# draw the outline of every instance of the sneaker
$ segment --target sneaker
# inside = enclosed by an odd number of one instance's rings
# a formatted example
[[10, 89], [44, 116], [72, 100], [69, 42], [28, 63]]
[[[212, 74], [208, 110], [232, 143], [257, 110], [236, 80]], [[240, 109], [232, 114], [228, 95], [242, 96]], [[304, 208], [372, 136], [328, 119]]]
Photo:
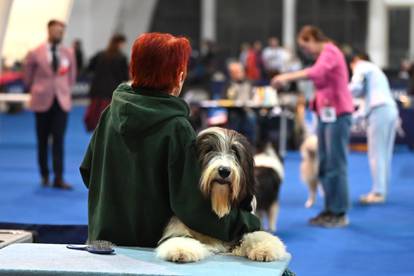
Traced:
[[326, 218], [326, 219], [321, 225], [322, 227], [331, 228], [338, 228], [347, 226], [349, 224], [349, 220], [346, 214], [332, 214], [331, 216]]
[[65, 190], [71, 190], [74, 188], [71, 185], [65, 182], [61, 179], [55, 179], [53, 186], [53, 188]]
[[314, 217], [309, 220], [309, 224], [316, 226], [320, 226], [328, 217], [332, 216], [332, 213], [329, 211], [324, 211], [318, 214], [318, 215]]
[[326, 214], [321, 214], [314, 218], [310, 220], [310, 224], [316, 226], [324, 227], [329, 228], [335, 228], [344, 227], [348, 225], [349, 223], [348, 217], [344, 214], [335, 214], [327, 212], [324, 213]]

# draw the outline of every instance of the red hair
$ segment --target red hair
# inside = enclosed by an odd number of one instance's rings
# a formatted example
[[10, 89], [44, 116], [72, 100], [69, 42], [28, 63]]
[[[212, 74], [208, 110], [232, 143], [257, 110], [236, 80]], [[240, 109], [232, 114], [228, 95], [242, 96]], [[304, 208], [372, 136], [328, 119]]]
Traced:
[[186, 77], [188, 61], [191, 53], [191, 48], [189, 40], [183, 37], [176, 37], [170, 34], [158, 33], [146, 33], [139, 36], [135, 41], [132, 48], [130, 67], [130, 72], [132, 79], [132, 87], [146, 87], [166, 92], [170, 92], [180, 84], [178, 78], [181, 71]]

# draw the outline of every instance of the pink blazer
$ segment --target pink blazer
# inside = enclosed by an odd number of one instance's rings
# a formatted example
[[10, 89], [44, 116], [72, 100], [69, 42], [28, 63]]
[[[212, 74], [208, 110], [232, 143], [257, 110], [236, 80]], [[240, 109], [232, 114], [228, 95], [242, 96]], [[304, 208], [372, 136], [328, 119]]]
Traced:
[[23, 68], [25, 85], [30, 89], [31, 97], [29, 107], [36, 112], [45, 112], [52, 106], [55, 96], [62, 109], [67, 112], [71, 110], [71, 89], [76, 80], [76, 66], [73, 51], [62, 46], [58, 47], [60, 64], [57, 73], [53, 72], [51, 64], [51, 55], [48, 44], [44, 43], [35, 49], [29, 52], [25, 60]]

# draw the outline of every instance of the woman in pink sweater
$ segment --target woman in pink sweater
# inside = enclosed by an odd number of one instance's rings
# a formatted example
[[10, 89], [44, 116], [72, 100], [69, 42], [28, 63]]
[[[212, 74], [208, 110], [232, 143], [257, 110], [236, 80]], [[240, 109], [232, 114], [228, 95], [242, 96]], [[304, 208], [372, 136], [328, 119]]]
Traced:
[[347, 176], [347, 149], [353, 109], [352, 97], [348, 87], [349, 76], [344, 56], [331, 40], [324, 35], [322, 31], [313, 26], [304, 26], [298, 36], [298, 43], [301, 49], [317, 59], [312, 67], [302, 70], [277, 76], [272, 79], [273, 86], [280, 86], [288, 82], [303, 79], [308, 79], [312, 80], [316, 88], [315, 98], [312, 105], [318, 116], [318, 129], [319, 177], [325, 193], [325, 203], [324, 210], [318, 215], [309, 221], [311, 225], [327, 227], [340, 227], [345, 226], [349, 223], [346, 213], [349, 207], [349, 202]]

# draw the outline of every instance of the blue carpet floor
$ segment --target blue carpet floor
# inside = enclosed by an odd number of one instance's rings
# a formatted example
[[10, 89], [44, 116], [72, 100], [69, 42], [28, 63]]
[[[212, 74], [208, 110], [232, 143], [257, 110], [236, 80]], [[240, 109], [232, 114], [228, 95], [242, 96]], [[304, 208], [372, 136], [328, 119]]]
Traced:
[[[308, 218], [314, 215], [322, 208], [322, 198], [312, 210], [303, 207], [308, 192], [300, 182], [298, 174], [300, 159], [298, 152], [289, 152], [286, 158], [286, 179], [280, 194], [281, 210], [278, 225], [278, 235], [284, 240], [293, 256], [290, 268], [299, 275], [414, 275], [414, 154], [403, 148], [397, 148], [393, 163], [393, 173], [389, 201], [386, 205], [373, 207], [363, 207], [357, 204], [358, 195], [369, 190], [370, 180], [366, 155], [361, 153], [351, 153], [349, 172], [350, 192], [353, 206], [349, 214], [352, 225], [344, 229], [321, 229], [310, 227], [306, 223]], [[34, 131], [34, 119], [32, 113], [23, 113], [16, 115], [0, 115], [0, 222], [35, 224], [78, 225], [87, 223], [87, 192], [77, 171], [90, 136], [84, 132], [82, 122], [83, 108], [77, 106], [71, 114], [66, 139], [66, 180], [74, 185], [75, 189], [69, 192], [40, 187], [37, 170]]]

